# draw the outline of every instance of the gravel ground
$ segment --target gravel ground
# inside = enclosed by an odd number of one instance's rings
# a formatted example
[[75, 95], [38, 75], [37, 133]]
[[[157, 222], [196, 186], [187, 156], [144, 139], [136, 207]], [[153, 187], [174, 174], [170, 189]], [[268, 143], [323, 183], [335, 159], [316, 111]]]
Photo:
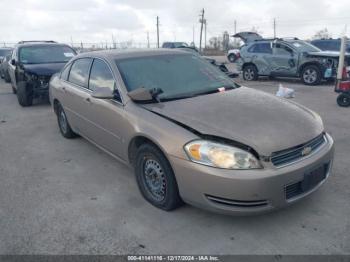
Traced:
[[138, 191], [132, 171], [82, 138], [71, 140], [64, 139], [59, 133], [55, 116], [48, 104], [38, 103], [29, 108], [23, 108], [18, 105], [16, 96], [11, 93], [10, 85], [0, 81], [0, 254], [130, 254], [134, 253], [153, 254], [161, 253], [186, 254], [350, 254], [350, 174], [349, 170], [350, 128], [350, 108], [341, 108], [337, 106], [333, 86], [324, 84], [316, 87], [306, 87], [296, 80], [262, 80], [255, 82], [245, 82], [238, 79], [241, 84], [270, 93], [276, 93], [279, 83], [295, 89], [297, 95], [293, 100], [311, 108], [322, 116], [326, 129], [335, 138], [336, 152], [333, 173], [325, 185], [310, 197], [289, 208], [268, 214], [252, 217], [233, 217], [210, 213], [187, 205], [173, 212], [160, 211], [145, 202]]

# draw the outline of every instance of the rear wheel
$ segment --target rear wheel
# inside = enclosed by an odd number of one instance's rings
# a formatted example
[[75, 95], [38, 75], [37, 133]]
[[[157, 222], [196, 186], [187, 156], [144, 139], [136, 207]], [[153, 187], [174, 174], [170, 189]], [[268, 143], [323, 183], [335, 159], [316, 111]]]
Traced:
[[339, 106], [344, 107], [349, 107], [350, 105], [350, 94], [347, 94], [344, 93], [340, 94], [337, 98], [337, 102]]
[[258, 79], [258, 71], [255, 65], [248, 65], [244, 67], [243, 72], [243, 79], [247, 81], [254, 81]]
[[318, 85], [321, 81], [321, 72], [319, 68], [317, 66], [313, 65], [308, 65], [310, 66], [306, 66], [302, 71], [302, 75], [301, 77], [304, 84], [309, 85]]
[[65, 113], [63, 108], [59, 103], [57, 106], [57, 119], [59, 128], [62, 135], [66, 138], [70, 139], [76, 137], [77, 135], [71, 128]]
[[159, 149], [150, 144], [144, 144], [138, 148], [135, 165], [135, 173], [138, 186], [144, 198], [153, 205], [161, 209], [168, 211], [175, 209], [181, 205], [182, 201], [180, 197], [176, 180], [172, 169], [168, 161]]
[[17, 96], [19, 104], [24, 107], [31, 106], [33, 103], [33, 91], [31, 86], [27, 85], [27, 83], [23, 81], [17, 83]]
[[233, 63], [237, 60], [237, 56], [235, 54], [232, 54], [228, 55], [228, 60], [232, 63]]

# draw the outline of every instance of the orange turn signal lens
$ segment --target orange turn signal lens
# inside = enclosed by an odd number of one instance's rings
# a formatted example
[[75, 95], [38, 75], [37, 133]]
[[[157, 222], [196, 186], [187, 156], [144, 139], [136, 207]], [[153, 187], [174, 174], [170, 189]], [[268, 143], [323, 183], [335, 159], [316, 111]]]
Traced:
[[196, 160], [200, 160], [201, 159], [200, 150], [201, 145], [199, 144], [194, 144], [192, 145], [188, 148], [192, 158]]

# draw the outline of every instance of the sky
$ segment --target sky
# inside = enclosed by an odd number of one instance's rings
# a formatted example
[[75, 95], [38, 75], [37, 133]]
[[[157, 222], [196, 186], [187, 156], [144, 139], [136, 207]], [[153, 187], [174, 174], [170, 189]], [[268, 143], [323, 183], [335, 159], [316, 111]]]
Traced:
[[345, 33], [349, 36], [350, 24], [350, 6], [347, 0], [233, 0], [112, 0], [0, 0], [0, 9], [3, 13], [0, 17], [0, 43], [13, 43], [23, 40], [54, 40], [67, 43], [112, 43], [112, 36], [117, 43], [128, 41], [132, 41], [134, 45], [144, 46], [147, 42], [147, 31], [151, 45], [156, 44], [156, 17], [159, 16], [160, 26], [160, 42], [167, 41], [179, 41], [192, 42], [194, 33], [194, 41], [198, 46], [200, 29], [199, 16], [202, 8], [204, 8], [207, 22], [207, 38], [220, 35], [227, 30], [231, 36], [234, 32], [234, 21], [237, 20], [237, 31], [249, 31], [254, 27], [265, 37], [273, 36], [273, 19], [276, 18], [276, 32], [278, 37], [297, 37], [303, 39], [311, 38], [317, 31], [326, 27], [333, 37], [336, 38]]

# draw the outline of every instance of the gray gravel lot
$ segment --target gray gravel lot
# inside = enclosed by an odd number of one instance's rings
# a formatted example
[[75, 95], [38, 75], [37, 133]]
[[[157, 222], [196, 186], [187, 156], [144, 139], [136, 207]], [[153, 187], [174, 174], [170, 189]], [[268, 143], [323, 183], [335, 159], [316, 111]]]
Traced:
[[132, 171], [82, 138], [71, 140], [64, 139], [59, 132], [54, 114], [48, 104], [42, 103], [29, 108], [23, 108], [18, 105], [16, 96], [12, 94], [10, 85], [0, 80], [0, 254], [127, 254], [136, 253], [153, 254], [157, 253], [188, 254], [350, 254], [350, 108], [339, 108], [336, 103], [336, 96], [331, 85], [307, 87], [294, 80], [261, 81], [245, 83], [238, 81], [248, 86], [271, 93], [277, 92], [279, 82], [296, 90], [296, 96], [293, 100], [309, 107], [320, 114], [323, 118], [326, 129], [335, 138], [336, 152], [333, 172], [327, 183], [318, 191], [310, 197], [289, 208], [272, 213], [253, 217], [232, 217], [210, 213], [187, 205], [173, 212], [160, 211], [144, 201], [139, 192]]

